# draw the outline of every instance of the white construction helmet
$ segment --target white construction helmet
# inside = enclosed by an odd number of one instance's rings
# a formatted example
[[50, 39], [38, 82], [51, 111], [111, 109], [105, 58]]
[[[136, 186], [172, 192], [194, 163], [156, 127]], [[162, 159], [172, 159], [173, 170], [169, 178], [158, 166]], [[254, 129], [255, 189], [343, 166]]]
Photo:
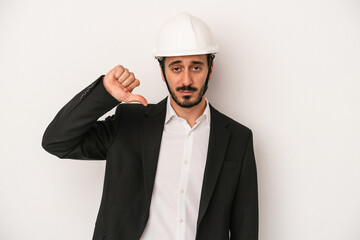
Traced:
[[185, 12], [181, 12], [162, 26], [159, 32], [155, 48], [153, 52], [155, 58], [174, 56], [197, 55], [206, 54], [214, 54], [219, 51], [219, 47], [215, 42], [210, 29], [205, 22]]

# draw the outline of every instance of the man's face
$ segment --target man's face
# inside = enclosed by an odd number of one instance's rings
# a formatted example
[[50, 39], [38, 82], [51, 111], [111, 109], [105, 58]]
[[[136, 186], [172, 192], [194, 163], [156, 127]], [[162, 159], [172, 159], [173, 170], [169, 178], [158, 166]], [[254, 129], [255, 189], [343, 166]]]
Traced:
[[[165, 73], [168, 84], [170, 89], [170, 93], [177, 104], [182, 107], [189, 108], [194, 106], [201, 102], [203, 95], [205, 84], [206, 79], [209, 69], [206, 55], [194, 55], [192, 56], [186, 56], [166, 57], [164, 62], [165, 68]], [[209, 80], [210, 80], [211, 75], [210, 73]]]

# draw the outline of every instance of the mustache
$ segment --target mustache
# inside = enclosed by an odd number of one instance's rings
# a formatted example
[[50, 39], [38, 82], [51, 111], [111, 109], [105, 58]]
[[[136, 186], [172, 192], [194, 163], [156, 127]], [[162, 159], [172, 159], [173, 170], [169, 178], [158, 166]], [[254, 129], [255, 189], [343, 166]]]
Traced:
[[191, 87], [190, 85], [188, 86], [184, 86], [178, 87], [177, 86], [176, 91], [182, 91], [180, 90], [189, 91], [197, 91], [198, 89], [194, 87]]

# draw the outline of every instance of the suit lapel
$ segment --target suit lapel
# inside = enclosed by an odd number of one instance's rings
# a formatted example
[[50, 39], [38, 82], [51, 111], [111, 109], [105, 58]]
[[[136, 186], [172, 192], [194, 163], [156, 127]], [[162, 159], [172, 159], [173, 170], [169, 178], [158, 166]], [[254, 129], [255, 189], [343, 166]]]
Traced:
[[230, 136], [230, 132], [226, 128], [227, 124], [223, 122], [221, 118], [219, 113], [210, 104], [211, 114], [211, 121], [210, 130], [208, 151], [204, 175], [201, 195], [200, 202], [199, 211], [197, 223], [197, 229], [206, 211], [212, 196], [221, 168], [226, 152], [228, 141]]
[[166, 112], [166, 98], [145, 113], [145, 117], [142, 126], [142, 148], [143, 170], [145, 191], [147, 199], [147, 203], [150, 204], [153, 189], [157, 166], [162, 136], [165, 118]]

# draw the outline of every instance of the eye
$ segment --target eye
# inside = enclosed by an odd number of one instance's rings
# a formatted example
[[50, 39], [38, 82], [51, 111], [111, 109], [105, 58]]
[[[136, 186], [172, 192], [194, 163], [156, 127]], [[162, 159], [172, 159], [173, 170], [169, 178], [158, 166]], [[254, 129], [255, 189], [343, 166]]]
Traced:
[[202, 68], [198, 66], [194, 66], [193, 69], [195, 71], [200, 71]]
[[172, 71], [176, 72], [180, 71], [180, 68], [178, 67], [174, 67], [173, 66]]

